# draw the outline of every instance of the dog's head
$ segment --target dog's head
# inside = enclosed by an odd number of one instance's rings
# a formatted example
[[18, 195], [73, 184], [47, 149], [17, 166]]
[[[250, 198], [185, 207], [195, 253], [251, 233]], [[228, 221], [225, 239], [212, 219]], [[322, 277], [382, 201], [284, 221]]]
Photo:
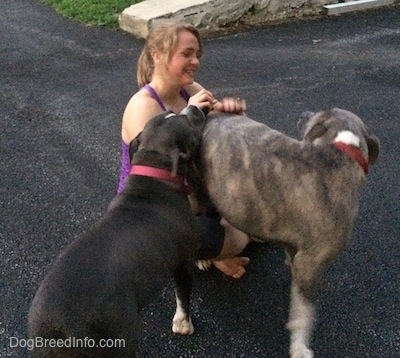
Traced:
[[143, 130], [130, 144], [129, 152], [132, 164], [142, 164], [160, 166], [170, 166], [171, 172], [176, 175], [180, 163], [187, 163], [195, 157], [200, 147], [202, 131], [206, 118], [203, 112], [194, 106], [188, 106], [182, 113], [177, 115], [170, 111], [165, 112], [156, 116], [147, 122]]
[[298, 123], [298, 127], [303, 137], [303, 141], [318, 145], [329, 144], [334, 142], [337, 138], [340, 132], [348, 131], [352, 133], [360, 148], [368, 160], [369, 164], [373, 164], [378, 157], [380, 148], [379, 141], [377, 137], [371, 133], [361, 119], [352, 112], [337, 108], [325, 111], [321, 111], [316, 113], [310, 112], [303, 112]]

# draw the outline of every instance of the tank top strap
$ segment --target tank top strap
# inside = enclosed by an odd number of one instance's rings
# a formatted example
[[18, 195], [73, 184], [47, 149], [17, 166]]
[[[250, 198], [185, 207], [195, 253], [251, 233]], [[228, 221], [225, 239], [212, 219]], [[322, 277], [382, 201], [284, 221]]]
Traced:
[[157, 102], [160, 106], [163, 111], [165, 111], [167, 110], [164, 104], [161, 99], [158, 95], [156, 91], [155, 91], [153, 87], [152, 87], [148, 84], [147, 83], [144, 87], [150, 94], [153, 99], [157, 101]]
[[180, 90], [180, 93], [184, 100], [187, 102], [189, 101], [190, 97], [189, 93], [182, 87]]
[[[167, 110], [164, 104], [159, 96], [153, 87], [148, 84], [147, 84], [142, 88], [145, 88], [150, 94], [153, 99], [157, 101], [163, 111], [165, 111]], [[182, 87], [180, 90], [180, 94], [185, 101], [188, 102], [190, 98], [190, 96], [188, 92]]]

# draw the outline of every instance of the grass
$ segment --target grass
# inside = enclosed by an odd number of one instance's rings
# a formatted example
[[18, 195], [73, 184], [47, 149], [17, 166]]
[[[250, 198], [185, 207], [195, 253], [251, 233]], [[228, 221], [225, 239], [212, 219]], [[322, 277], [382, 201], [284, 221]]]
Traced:
[[65, 16], [90, 25], [99, 26], [104, 26], [112, 28], [118, 28], [118, 14], [131, 5], [140, 2], [144, 0], [41, 0], [42, 2], [55, 8], [59, 12]]

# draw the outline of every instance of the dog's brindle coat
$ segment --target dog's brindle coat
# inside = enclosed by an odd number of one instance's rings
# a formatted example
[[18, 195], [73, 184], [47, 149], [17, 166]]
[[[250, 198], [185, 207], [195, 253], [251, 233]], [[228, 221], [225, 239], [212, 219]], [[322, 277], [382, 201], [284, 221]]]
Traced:
[[317, 279], [330, 260], [336, 258], [348, 242], [357, 213], [360, 188], [365, 180], [365, 173], [359, 163], [336, 148], [332, 143], [341, 138], [358, 147], [371, 165], [379, 154], [379, 144], [377, 138], [371, 134], [361, 120], [351, 112], [339, 109], [334, 109], [315, 114], [308, 112], [300, 126], [304, 136], [301, 142], [244, 116], [230, 116], [222, 114], [209, 118], [203, 136], [201, 155], [205, 184], [211, 200], [226, 220], [244, 232], [263, 241], [273, 240], [283, 244], [287, 253], [287, 262], [291, 269], [292, 275], [290, 317], [287, 326], [291, 333], [290, 353], [292, 358], [310, 358], [314, 353], [308, 348], [314, 320], [314, 308], [312, 296]]
[[[189, 315], [189, 307], [192, 279], [190, 266], [194, 264], [195, 254], [199, 246], [196, 225], [186, 195], [182, 190], [181, 184], [145, 176], [131, 174], [122, 193], [115, 198], [104, 218], [77, 239], [60, 255], [40, 286], [29, 311], [29, 338], [40, 337], [44, 339], [89, 339], [99, 345], [100, 339], [123, 339], [125, 346], [121, 348], [73, 348], [59, 349], [47, 347], [35, 350], [35, 357], [134, 357], [138, 324], [138, 312], [168, 281], [173, 276], [176, 286], [177, 309], [173, 321], [173, 332], [190, 335], [194, 330]], [[132, 160], [133, 165], [151, 166], [172, 171], [172, 177], [186, 174], [189, 161], [198, 152], [201, 136], [201, 124], [205, 119], [203, 113], [194, 107], [185, 115], [162, 114], [149, 121], [136, 141], [137, 151]]]

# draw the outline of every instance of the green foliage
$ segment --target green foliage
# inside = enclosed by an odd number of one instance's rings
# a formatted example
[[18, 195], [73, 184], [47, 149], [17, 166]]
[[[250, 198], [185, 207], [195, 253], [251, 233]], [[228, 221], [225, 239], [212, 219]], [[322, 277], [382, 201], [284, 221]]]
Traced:
[[118, 28], [118, 14], [131, 5], [140, 2], [144, 0], [40, 0], [44, 3], [50, 5], [67, 17], [72, 18], [84, 23], [97, 26], [105, 26], [113, 28]]

